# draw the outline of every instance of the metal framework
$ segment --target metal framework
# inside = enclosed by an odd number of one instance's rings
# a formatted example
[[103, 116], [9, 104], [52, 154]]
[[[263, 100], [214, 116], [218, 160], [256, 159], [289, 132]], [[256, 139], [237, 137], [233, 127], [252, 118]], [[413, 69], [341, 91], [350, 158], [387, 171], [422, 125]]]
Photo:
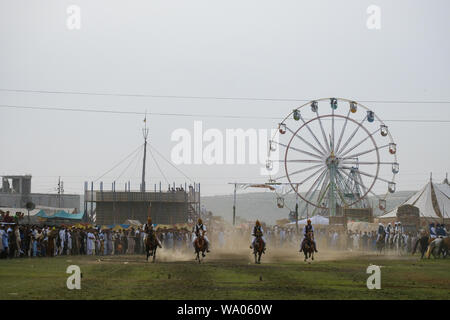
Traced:
[[174, 183], [172, 190], [162, 190], [160, 182], [158, 191], [156, 184], [154, 191], [131, 191], [125, 183], [125, 189], [117, 192], [113, 181], [111, 190], [104, 190], [102, 181], [99, 189], [95, 189], [92, 182], [90, 191], [88, 188], [88, 183], [85, 182], [84, 202], [85, 212], [89, 213], [90, 221], [98, 225], [123, 223], [127, 219], [139, 220], [141, 223], [145, 223], [147, 217], [151, 216], [154, 223], [161, 224], [171, 224], [192, 222], [200, 216], [200, 184], [188, 185], [181, 186], [176, 188]]

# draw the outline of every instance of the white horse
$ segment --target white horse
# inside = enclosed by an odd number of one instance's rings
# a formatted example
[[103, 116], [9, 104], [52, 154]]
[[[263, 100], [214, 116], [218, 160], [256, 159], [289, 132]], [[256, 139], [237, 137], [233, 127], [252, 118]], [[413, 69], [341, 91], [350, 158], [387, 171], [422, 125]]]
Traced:
[[404, 234], [400, 233], [396, 233], [394, 236], [393, 241], [394, 247], [398, 255], [400, 255], [406, 251], [406, 237]]
[[431, 253], [435, 259], [438, 254], [439, 254], [439, 248], [440, 248], [443, 241], [443, 238], [439, 238], [439, 237], [435, 239], [429, 244], [428, 249], [426, 253], [426, 256], [429, 260]]

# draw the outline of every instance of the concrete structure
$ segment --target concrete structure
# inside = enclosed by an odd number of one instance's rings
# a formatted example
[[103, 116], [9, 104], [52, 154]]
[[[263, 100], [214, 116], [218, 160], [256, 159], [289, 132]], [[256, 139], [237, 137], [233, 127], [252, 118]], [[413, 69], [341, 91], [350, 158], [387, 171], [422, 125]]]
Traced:
[[67, 208], [76, 209], [76, 212], [80, 212], [80, 195], [70, 194], [55, 194], [31, 193], [31, 175], [26, 175], [22, 176], [2, 176], [2, 187], [0, 190], [0, 207], [24, 208], [27, 202], [31, 201], [37, 206], [42, 206], [56, 208]]

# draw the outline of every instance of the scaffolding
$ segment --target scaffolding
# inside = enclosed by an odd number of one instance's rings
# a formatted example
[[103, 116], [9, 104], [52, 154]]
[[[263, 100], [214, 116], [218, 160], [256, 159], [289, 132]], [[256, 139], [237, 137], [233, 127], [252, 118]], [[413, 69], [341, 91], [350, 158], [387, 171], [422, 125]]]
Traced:
[[128, 219], [135, 220], [145, 223], [148, 217], [152, 217], [152, 222], [156, 224], [166, 224], [191, 223], [197, 219], [201, 215], [200, 194], [200, 184], [187, 185], [176, 187], [174, 185], [166, 190], [162, 190], [161, 183], [159, 183], [159, 190], [155, 184], [154, 191], [132, 191], [130, 187], [130, 183], [125, 184], [125, 189], [118, 191], [115, 186], [115, 181], [111, 185], [111, 190], [104, 190], [103, 185], [101, 181], [98, 189], [94, 189], [94, 183], [85, 182], [84, 189], [84, 209], [88, 214], [90, 222], [99, 225], [119, 224]]

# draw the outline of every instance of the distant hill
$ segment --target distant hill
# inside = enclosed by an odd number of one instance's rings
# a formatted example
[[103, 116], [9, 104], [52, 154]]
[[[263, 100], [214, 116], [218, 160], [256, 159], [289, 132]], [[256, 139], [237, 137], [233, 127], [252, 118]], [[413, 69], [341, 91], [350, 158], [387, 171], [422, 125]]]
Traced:
[[[272, 192], [257, 192], [253, 193], [245, 193], [237, 194], [236, 207], [236, 216], [246, 219], [251, 220], [259, 219], [269, 224], [274, 224], [276, 220], [288, 218], [290, 211], [289, 206], [293, 211], [295, 207], [295, 195], [287, 195], [285, 199], [285, 208], [279, 209], [276, 204], [276, 194]], [[206, 196], [201, 198], [202, 204], [215, 215], [221, 216], [228, 221], [232, 222], [233, 202], [233, 195], [222, 195], [218, 196]], [[389, 196], [387, 200], [387, 211], [403, 203], [417, 191], [399, 191]], [[383, 213], [378, 208], [378, 202], [374, 201], [375, 197], [369, 197], [369, 200], [374, 204], [375, 210], [375, 217]], [[299, 216], [305, 207], [302, 201], [299, 201]]]

